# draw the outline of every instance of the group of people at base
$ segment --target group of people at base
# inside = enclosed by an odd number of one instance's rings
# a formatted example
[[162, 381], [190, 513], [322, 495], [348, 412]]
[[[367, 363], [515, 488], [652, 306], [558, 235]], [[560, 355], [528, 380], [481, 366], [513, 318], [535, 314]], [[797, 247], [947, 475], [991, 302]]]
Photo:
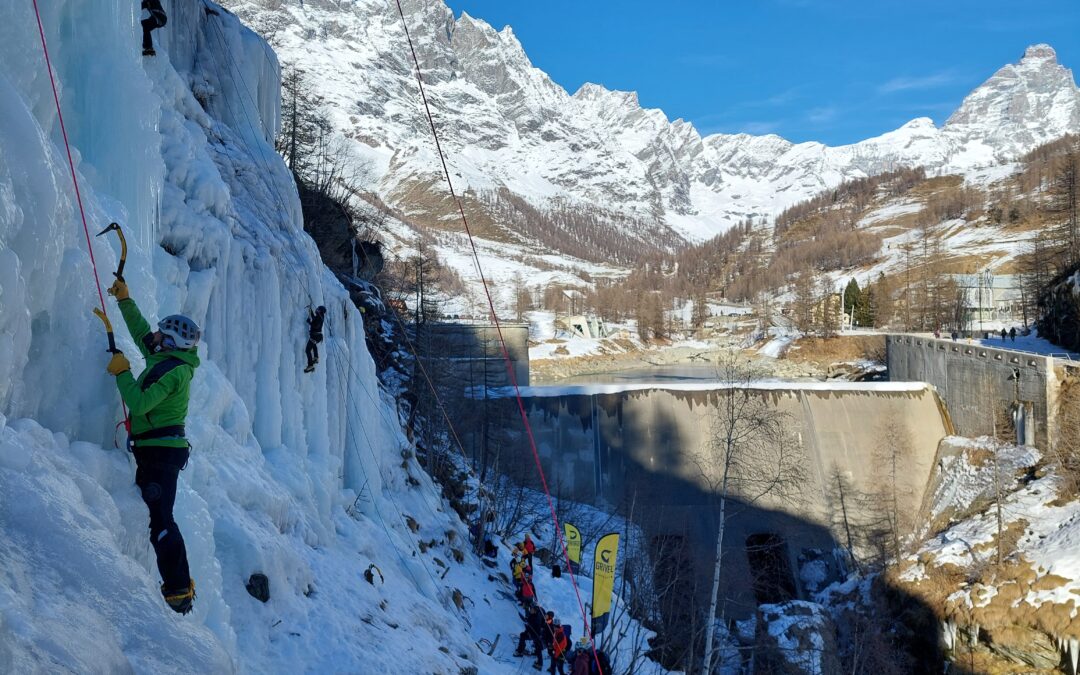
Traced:
[[534, 667], [542, 671], [544, 664], [543, 655], [546, 650], [549, 657], [549, 670], [551, 674], [567, 675], [566, 664], [570, 665], [569, 675], [610, 675], [612, 671], [606, 653], [599, 649], [594, 651], [592, 643], [587, 636], [582, 636], [575, 644], [572, 640], [572, 624], [564, 624], [550, 611], [545, 611], [539, 604], [533, 579], [533, 556], [536, 549], [530, 535], [526, 534], [523, 541], [514, 546], [510, 566], [517, 597], [525, 612], [519, 613], [524, 625], [518, 640], [515, 657], [526, 656], [526, 645], [531, 641], [535, 658]]

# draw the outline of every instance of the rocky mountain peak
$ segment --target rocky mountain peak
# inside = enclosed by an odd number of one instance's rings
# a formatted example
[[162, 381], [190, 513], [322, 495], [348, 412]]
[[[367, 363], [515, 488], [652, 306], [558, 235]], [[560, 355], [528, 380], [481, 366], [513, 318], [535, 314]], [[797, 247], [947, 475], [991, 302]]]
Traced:
[[1005, 65], [967, 96], [954, 114], [947, 121], [943, 129], [962, 141], [978, 139], [993, 152], [993, 158], [999, 161], [1019, 155], [1026, 149], [1080, 129], [1080, 92], [1077, 88], [1071, 71], [1057, 62], [1056, 53], [1048, 44], [1036, 44], [1028, 47], [1019, 63]]
[[640, 108], [637, 91], [621, 91], [608, 89], [602, 85], [589, 82], [585, 82], [572, 97], [580, 101], [594, 101], [603, 102], [608, 104], [634, 108]]
[[1020, 63], [1037, 61], [1038, 62], [1049, 61], [1053, 63], [1057, 63], [1057, 56], [1055, 51], [1050, 45], [1042, 43], [1030, 46], [1026, 48], [1025, 53]]

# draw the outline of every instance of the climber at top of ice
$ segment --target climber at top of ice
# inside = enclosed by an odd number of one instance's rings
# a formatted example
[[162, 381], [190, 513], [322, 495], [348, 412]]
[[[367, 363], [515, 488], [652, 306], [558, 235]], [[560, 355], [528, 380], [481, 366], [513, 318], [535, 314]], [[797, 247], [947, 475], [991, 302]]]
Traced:
[[161, 591], [172, 610], [185, 614], [191, 611], [194, 598], [194, 583], [191, 579], [184, 540], [172, 514], [178, 476], [187, 463], [190, 447], [186, 439], [184, 426], [188, 410], [190, 385], [195, 370], [201, 363], [196, 349], [202, 332], [193, 320], [181, 315], [167, 316], [158, 323], [158, 330], [153, 332], [129, 294], [126, 284], [119, 278], [109, 289], [108, 293], [116, 298], [131, 336], [146, 360], [146, 367], [137, 379], [132, 376], [129, 362], [122, 352], [115, 352], [107, 368], [109, 373], [116, 376], [117, 386], [131, 416], [131, 441], [137, 469], [135, 481], [149, 510], [151, 543], [155, 551], [162, 582]]
[[142, 18], [141, 23], [143, 31], [143, 56], [154, 56], [156, 53], [154, 49], [151, 34], [152, 31], [165, 26], [167, 22], [167, 16], [161, 4], [160, 0], [142, 0], [141, 6], [142, 12]]

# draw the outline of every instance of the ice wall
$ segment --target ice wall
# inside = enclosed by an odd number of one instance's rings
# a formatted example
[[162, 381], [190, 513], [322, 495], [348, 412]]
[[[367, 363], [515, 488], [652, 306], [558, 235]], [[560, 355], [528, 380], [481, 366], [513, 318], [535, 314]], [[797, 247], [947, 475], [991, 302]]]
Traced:
[[[405, 450], [394, 402], [379, 389], [358, 314], [304, 232], [295, 186], [271, 144], [279, 123], [277, 60], [266, 43], [213, 3], [165, 1], [170, 24], [155, 34], [159, 57], [142, 58], [135, 0], [39, 0], [91, 232], [115, 220], [125, 228], [131, 248], [125, 273], [133, 295], [150, 321], [169, 313], [186, 312], [205, 328], [188, 422], [193, 458], [181, 476], [176, 515], [188, 544], [199, 597], [194, 615], [179, 620], [161, 604], [146, 533], [146, 512], [132, 483], [133, 462], [113, 445], [113, 426], [122, 417], [113, 379], [105, 373], [104, 331], [90, 312], [98, 300], [31, 2], [16, 0], [0, 11], [0, 541], [0, 668], [103, 670], [251, 671], [346, 670], [449, 672], [479, 656], [471, 637], [452, 631], [461, 619], [415, 545], [416, 537], [442, 541], [461, 523], [442, 513], [437, 491]], [[306, 309], [319, 303], [328, 307], [328, 333], [317, 373], [302, 374]], [[409, 626], [422, 646], [405, 653], [367, 613], [373, 611], [388, 623]], [[270, 576], [274, 598], [264, 607], [245, 594], [243, 581], [256, 570]], [[62, 649], [38, 615], [52, 607], [83, 619], [58, 621], [70, 637]], [[104, 286], [116, 264], [115, 240], [92, 240]], [[143, 366], [111, 299], [106, 299], [120, 343], [137, 373]], [[354, 587], [367, 562], [379, 564], [388, 580], [384, 589]], [[408, 532], [405, 515], [422, 524], [420, 533]]]

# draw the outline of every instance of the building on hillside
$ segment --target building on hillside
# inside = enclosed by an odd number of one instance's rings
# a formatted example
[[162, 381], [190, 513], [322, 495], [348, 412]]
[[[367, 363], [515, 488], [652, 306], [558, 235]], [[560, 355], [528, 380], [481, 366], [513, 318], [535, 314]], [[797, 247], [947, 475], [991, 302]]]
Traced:
[[589, 338], [601, 338], [608, 337], [607, 329], [603, 319], [593, 316], [573, 315], [567, 318], [567, 324], [569, 327], [569, 332], [576, 337]]
[[988, 324], [995, 326], [1008, 326], [1025, 324], [1023, 290], [1020, 275], [997, 275], [987, 272], [975, 274], [963, 274], [949, 275], [950, 279], [956, 282], [960, 290], [964, 325], [966, 330], [978, 330]]

